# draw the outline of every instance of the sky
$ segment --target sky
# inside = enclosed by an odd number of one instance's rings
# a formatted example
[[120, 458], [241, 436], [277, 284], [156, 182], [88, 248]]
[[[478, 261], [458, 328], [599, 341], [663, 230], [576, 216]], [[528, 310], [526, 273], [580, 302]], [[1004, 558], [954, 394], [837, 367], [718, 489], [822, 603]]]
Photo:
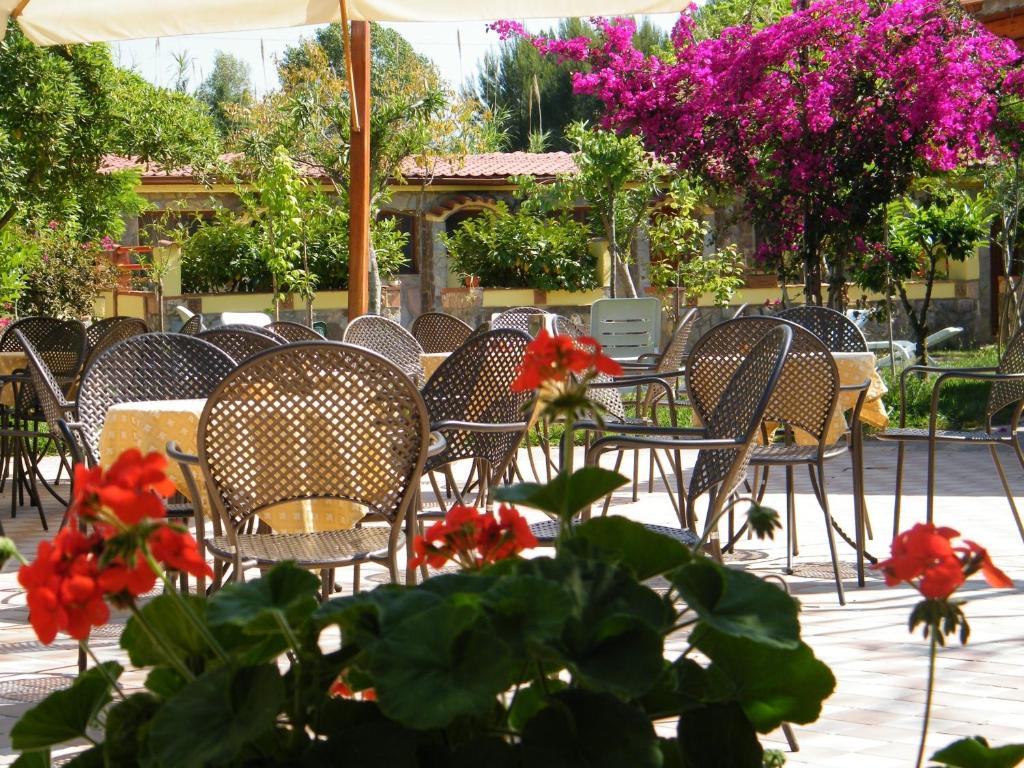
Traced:
[[[275, 62], [287, 47], [294, 44], [304, 37], [311, 38], [316, 27], [308, 27], [138, 40], [113, 44], [115, 58], [121, 65], [134, 69], [155, 84], [169, 87], [173, 85], [177, 67], [175, 56], [185, 56], [189, 62], [190, 88], [194, 89], [209, 74], [216, 51], [222, 50], [232, 53], [248, 63], [254, 88], [259, 96], [277, 86]], [[421, 53], [434, 61], [445, 78], [453, 85], [458, 86], [474, 76], [486, 52], [498, 46], [498, 35], [487, 31], [483, 22], [444, 23], [397, 23], [384, 25], [397, 30]], [[527, 29], [539, 31], [553, 27], [557, 22], [555, 18], [528, 21]], [[659, 14], [649, 18], [668, 30], [676, 19], [676, 14]]]

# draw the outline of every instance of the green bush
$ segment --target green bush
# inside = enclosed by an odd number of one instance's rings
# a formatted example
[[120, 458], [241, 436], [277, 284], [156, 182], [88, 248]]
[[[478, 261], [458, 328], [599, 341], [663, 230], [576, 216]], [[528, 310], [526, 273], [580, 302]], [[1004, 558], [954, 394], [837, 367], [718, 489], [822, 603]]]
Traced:
[[583, 290], [597, 287], [596, 260], [589, 248], [587, 227], [568, 218], [555, 219], [521, 213], [512, 214], [504, 204], [499, 203], [496, 210], [485, 210], [480, 215], [465, 221], [452, 233], [440, 237], [451, 255], [452, 266], [460, 273], [477, 277], [483, 287], [528, 288], [544, 290]]

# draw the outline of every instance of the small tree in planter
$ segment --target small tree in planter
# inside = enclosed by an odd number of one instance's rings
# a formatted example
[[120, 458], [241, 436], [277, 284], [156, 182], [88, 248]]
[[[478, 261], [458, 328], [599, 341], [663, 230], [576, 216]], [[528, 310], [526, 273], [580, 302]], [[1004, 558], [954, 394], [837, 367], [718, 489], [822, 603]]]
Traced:
[[698, 189], [680, 176], [672, 181], [669, 192], [652, 218], [649, 234], [652, 249], [651, 282], [657, 289], [672, 289], [674, 316], [677, 320], [680, 316], [681, 300], [695, 302], [706, 293], [712, 293], [716, 306], [725, 306], [738, 288], [743, 286], [744, 260], [737, 248], [731, 244], [708, 255], [704, 254], [710, 231], [710, 227], [695, 214], [700, 199]]
[[[986, 198], [972, 195], [961, 190], [935, 186], [928, 190], [917, 200], [908, 197], [891, 205], [888, 212], [889, 243], [864, 245], [851, 273], [855, 283], [865, 289], [880, 292], [888, 297], [891, 287], [899, 297], [914, 333], [918, 358], [923, 364], [927, 358], [926, 339], [930, 332], [927, 315], [931, 306], [933, 287], [943, 261], [964, 262], [989, 235], [989, 225], [994, 215]], [[926, 293], [919, 307], [909, 298], [907, 284], [914, 279], [923, 279]]]

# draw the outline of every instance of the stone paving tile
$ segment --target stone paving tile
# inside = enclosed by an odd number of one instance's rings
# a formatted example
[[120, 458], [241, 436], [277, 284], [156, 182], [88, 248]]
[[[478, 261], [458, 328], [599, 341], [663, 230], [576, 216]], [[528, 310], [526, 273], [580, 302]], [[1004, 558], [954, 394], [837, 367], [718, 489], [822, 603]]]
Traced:
[[[789, 589], [801, 601], [804, 638], [837, 676], [837, 687], [816, 723], [794, 727], [801, 749], [791, 753], [780, 730], [763, 738], [767, 747], [787, 750], [787, 765], [796, 768], [909, 768], [916, 754], [927, 664], [927, 642], [907, 630], [907, 619], [917, 593], [906, 587], [888, 589], [876, 574], [870, 574], [863, 589], [851, 577], [844, 580], [848, 605], [839, 607], [831, 578], [783, 577]], [[972, 632], [968, 646], [951, 645], [940, 650], [933, 725], [928, 742], [932, 751], [961, 736], [983, 734], [996, 744], [1024, 740], [1024, 599], [1024, 548], [986, 451], [954, 447], [941, 449], [938, 458], [936, 522], [952, 526], [988, 548], [996, 562], [1015, 580], [1018, 590], [991, 590], [979, 578], [962, 591]], [[27, 609], [11, 563], [0, 572], [0, 765], [11, 763], [9, 728], [32, 703], [5, 699], [3, 691], [21, 680], [67, 679], [76, 672], [77, 645], [64, 639], [47, 648], [38, 643], [27, 624]], [[867, 550], [884, 557], [891, 535], [896, 447], [871, 441], [866, 448], [868, 503], [875, 535]], [[805, 475], [797, 474], [797, 516], [800, 550], [795, 565], [829, 562], [823, 520]], [[675, 525], [675, 516], [661, 487], [649, 495], [643, 481], [638, 503], [631, 503], [629, 489], [615, 495], [610, 512], [646, 522]], [[907, 454], [901, 529], [925, 518], [925, 451], [912, 447]], [[773, 542], [740, 541], [741, 567], [761, 575], [781, 573], [785, 564], [784, 539], [778, 535]], [[850, 464], [838, 460], [829, 464], [827, 478], [833, 514], [845, 529], [853, 530]], [[8, 517], [10, 497], [0, 493], [0, 512], [6, 532], [30, 555], [45, 534], [35, 513], [25, 508], [13, 520]], [[98, 657], [125, 660], [113, 631], [105, 631], [94, 643]], [[1018, 498], [1024, 497], [1024, 475], [1008, 455], [1006, 465]], [[771, 478], [767, 503], [781, 510], [784, 502], [780, 477]], [[670, 658], [686, 649], [685, 634], [670, 636], [665, 652]], [[381, 571], [364, 568], [363, 588], [380, 583]], [[853, 565], [853, 550], [839, 542], [840, 561]], [[51, 530], [59, 524], [60, 510], [47, 506]], [[675, 732], [673, 723], [659, 723], [656, 730], [668, 736]], [[141, 685], [142, 675], [128, 673], [129, 686]], [[343, 590], [351, 589], [351, 574], [342, 574]]]

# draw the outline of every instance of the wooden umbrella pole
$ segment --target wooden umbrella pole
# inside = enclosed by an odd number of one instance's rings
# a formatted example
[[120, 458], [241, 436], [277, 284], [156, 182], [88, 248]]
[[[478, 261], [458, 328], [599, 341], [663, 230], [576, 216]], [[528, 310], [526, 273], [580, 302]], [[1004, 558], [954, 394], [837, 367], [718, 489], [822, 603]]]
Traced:
[[349, 274], [348, 299], [349, 321], [369, 311], [370, 187], [370, 116], [371, 112], [370, 87], [370, 24], [364, 21], [352, 21], [350, 42], [352, 69], [352, 115], [350, 148], [349, 229]]
[[344, 39], [345, 79], [350, 99], [351, 128], [355, 132], [361, 131], [361, 118], [359, 114], [355, 90], [352, 53], [348, 7], [348, 0], [339, 0], [341, 23]]

